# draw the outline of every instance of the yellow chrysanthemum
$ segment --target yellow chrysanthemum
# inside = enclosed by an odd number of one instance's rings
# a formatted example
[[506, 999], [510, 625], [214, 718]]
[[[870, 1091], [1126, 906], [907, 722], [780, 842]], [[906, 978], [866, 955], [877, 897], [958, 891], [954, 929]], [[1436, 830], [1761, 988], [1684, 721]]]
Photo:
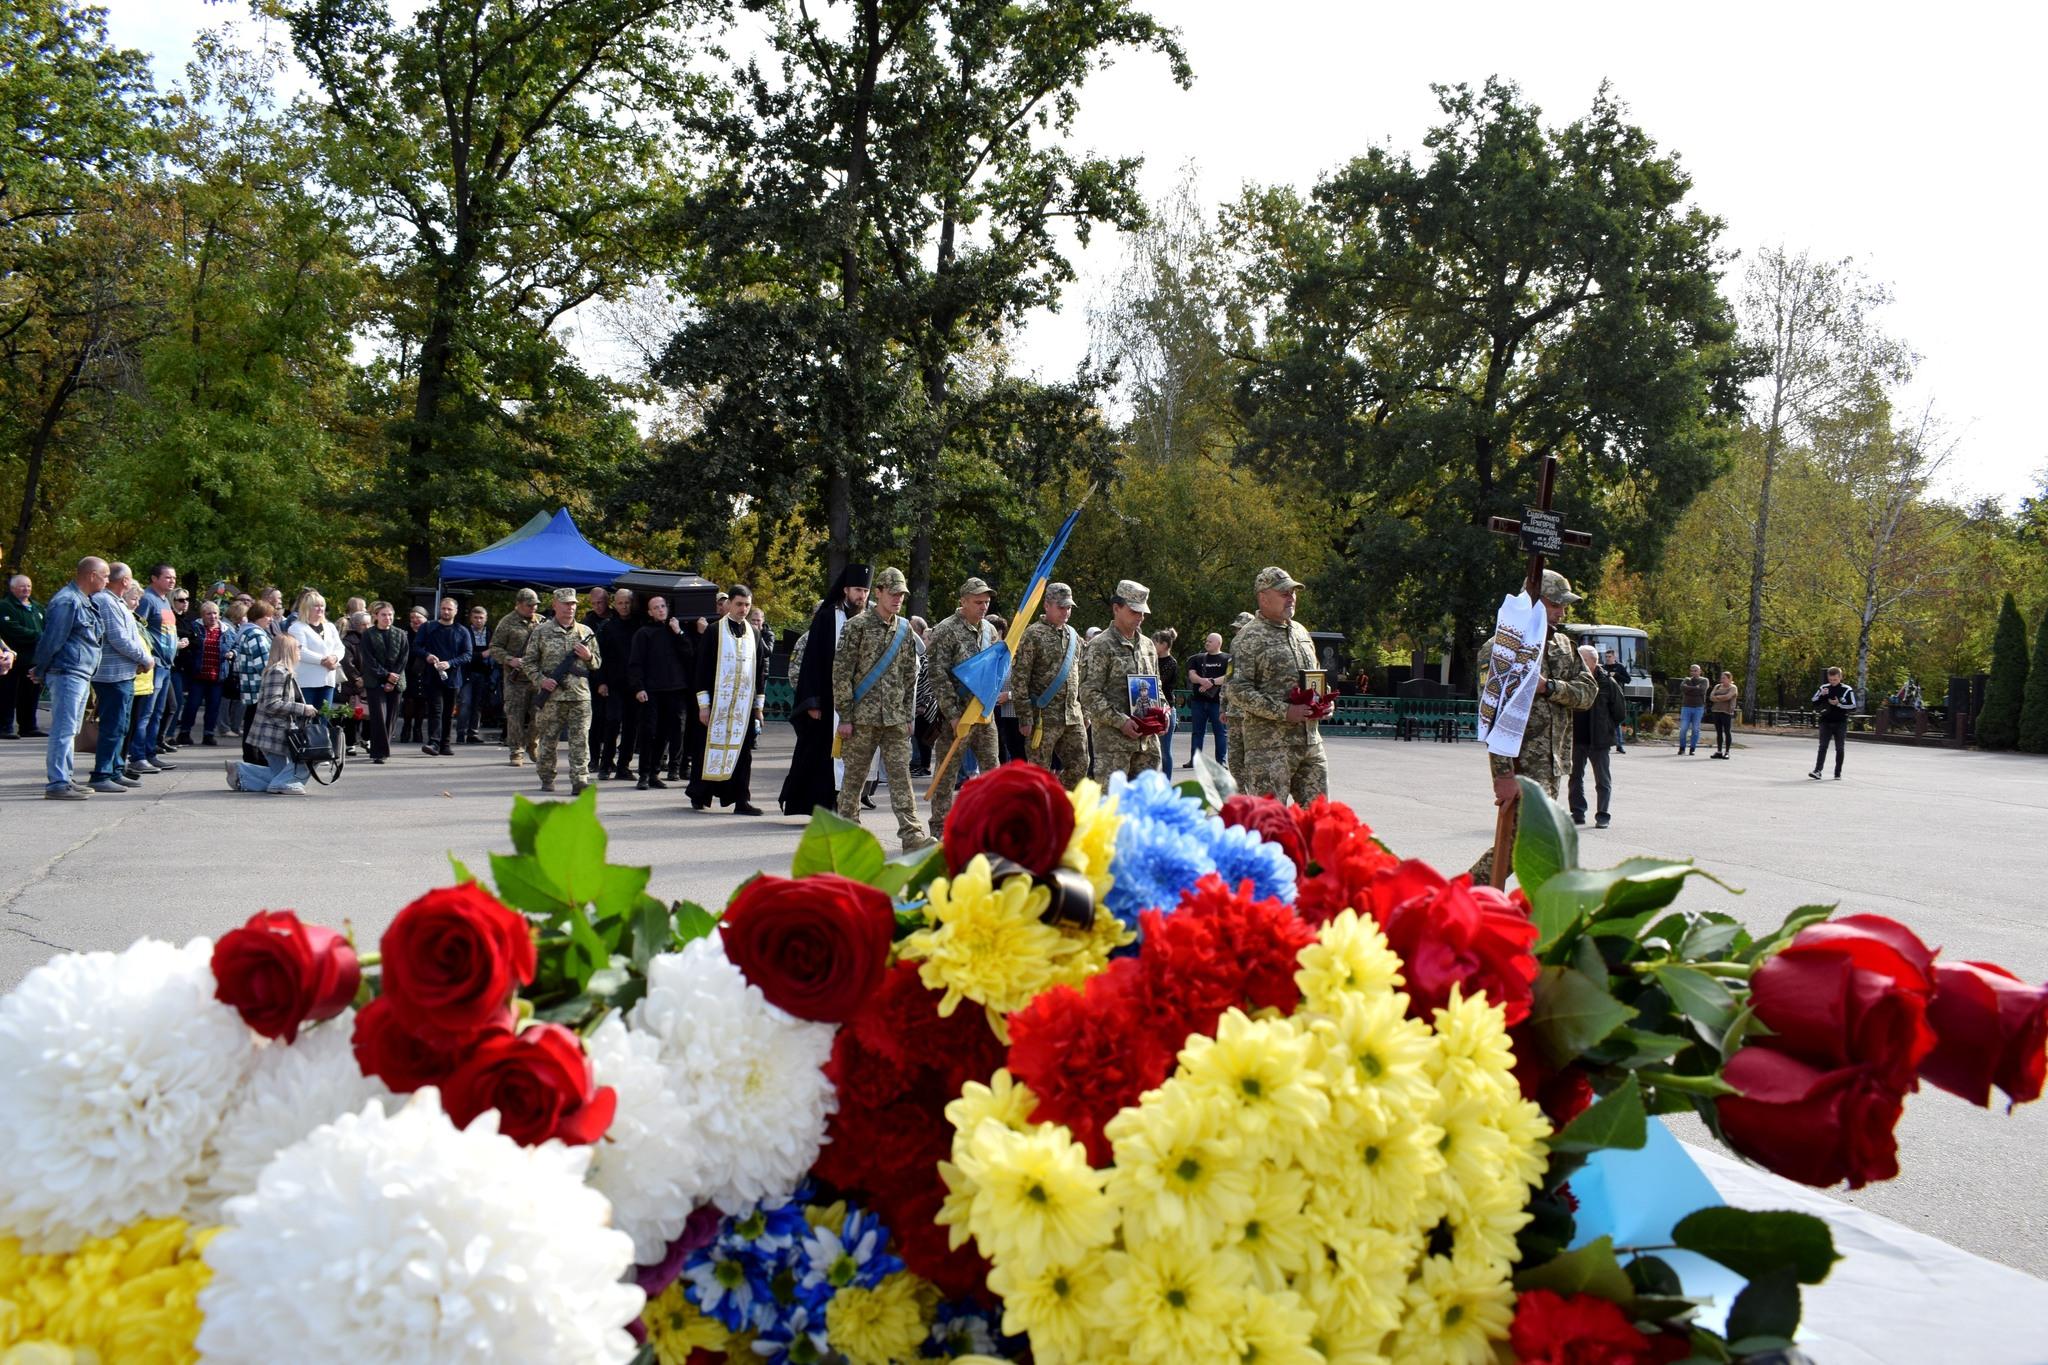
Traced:
[[74, 1252], [58, 1255], [26, 1255], [16, 1239], [0, 1239], [0, 1346], [34, 1348], [22, 1358], [31, 1361], [76, 1359], [132, 1362], [136, 1365], [180, 1365], [197, 1359], [195, 1341], [202, 1320], [196, 1298], [211, 1276], [200, 1256], [212, 1230], [195, 1235], [182, 1219], [141, 1220], [110, 1237], [87, 1240]]
[[949, 1017], [964, 999], [986, 1006], [1000, 1032], [1000, 1017], [1022, 1008], [1052, 983], [1054, 958], [1066, 951], [1061, 932], [1039, 920], [1050, 900], [1050, 889], [1034, 886], [1029, 876], [1009, 876], [1000, 888], [994, 887], [987, 857], [978, 854], [956, 878], [935, 880], [929, 887], [926, 914], [931, 926], [910, 935], [901, 945], [901, 957], [920, 962], [920, 979], [928, 988], [945, 991], [938, 1012]]
[[807, 1223], [812, 1228], [824, 1227], [836, 1233], [843, 1231], [848, 1209], [844, 1199], [828, 1204], [809, 1204], [802, 1210]]
[[731, 1334], [723, 1324], [702, 1314], [686, 1296], [682, 1281], [678, 1280], [648, 1304], [643, 1313], [643, 1322], [659, 1365], [687, 1365], [694, 1350], [724, 1351]]
[[[971, 1212], [978, 1185], [955, 1162], [941, 1160], [936, 1166], [947, 1193], [934, 1217], [934, 1223], [949, 1228], [949, 1246], [954, 1250], [960, 1249], [972, 1237]], [[955, 1133], [955, 1156], [965, 1155], [965, 1136]]]
[[1268, 1293], [1256, 1289], [1245, 1291], [1241, 1307], [1232, 1324], [1231, 1344], [1241, 1365], [1323, 1365], [1323, 1359], [1310, 1344], [1316, 1328], [1316, 1316], [1296, 1294], [1289, 1292]]
[[990, 1119], [1013, 1131], [1024, 1132], [1034, 1128], [1032, 1115], [1039, 1103], [1028, 1087], [1016, 1082], [1006, 1068], [997, 1070], [987, 1085], [971, 1081], [965, 1084], [959, 1096], [945, 1106], [944, 1115], [956, 1134], [955, 1147], [976, 1129], [982, 1120]]
[[1431, 1257], [1407, 1289], [1404, 1320], [1389, 1352], [1395, 1359], [1417, 1365], [1489, 1365], [1494, 1359], [1493, 1343], [1506, 1339], [1513, 1317], [1514, 1294], [1506, 1277], [1481, 1263]]
[[1229, 1243], [1253, 1268], [1257, 1286], [1268, 1291], [1284, 1290], [1289, 1278], [1304, 1271], [1321, 1252], [1321, 1244], [1306, 1213], [1308, 1182], [1299, 1168], [1266, 1166], [1257, 1173], [1252, 1206], [1248, 1216], [1231, 1229]]
[[887, 1277], [871, 1289], [852, 1287], [838, 1291], [826, 1309], [826, 1327], [833, 1350], [845, 1356], [852, 1365], [885, 1365], [914, 1359], [929, 1327], [914, 1275], [899, 1273]]
[[1311, 1179], [1308, 1213], [1319, 1234], [1328, 1234], [1358, 1220], [1384, 1228], [1401, 1229], [1411, 1227], [1446, 1159], [1438, 1149], [1442, 1130], [1419, 1119], [1405, 1118], [1385, 1126], [1365, 1126], [1352, 1131], [1338, 1161], [1330, 1161], [1325, 1145], [1303, 1153], [1303, 1164]]
[[1427, 1243], [1421, 1230], [1395, 1231], [1354, 1223], [1326, 1233], [1324, 1256], [1294, 1284], [1321, 1321], [1341, 1326], [1347, 1338], [1376, 1340], [1401, 1322], [1404, 1291]]
[[1504, 1107], [1521, 1095], [1513, 1072], [1514, 1058], [1502, 1011], [1482, 995], [1467, 997], [1455, 986], [1448, 1004], [1433, 1011], [1433, 1024], [1438, 1043], [1431, 1074], [1441, 1092], [1453, 1103], [1469, 1098], [1495, 1107]]
[[1328, 1012], [1334, 1010], [1337, 1000], [1346, 994], [1378, 995], [1399, 990], [1405, 981], [1400, 957], [1392, 951], [1374, 919], [1347, 908], [1321, 928], [1315, 941], [1300, 952], [1295, 980], [1309, 1009]]
[[1477, 1262], [1489, 1267], [1498, 1275], [1507, 1275], [1518, 1258], [1517, 1235], [1530, 1221], [1530, 1216], [1523, 1204], [1519, 1202], [1495, 1202], [1472, 1208], [1447, 1210], [1442, 1225], [1449, 1235], [1449, 1258]]
[[1014, 1263], [1023, 1270], [1076, 1261], [1113, 1241], [1118, 1211], [1103, 1192], [1103, 1175], [1090, 1166], [1084, 1149], [1063, 1127], [1047, 1126], [1022, 1134], [992, 1123], [981, 1124], [958, 1164], [976, 1187], [969, 1210], [969, 1224], [984, 1255]]
[[1406, 1016], [1406, 996], [1393, 994], [1373, 996], [1345, 995], [1330, 1014], [1311, 1025], [1321, 1045], [1336, 1126], [1348, 1132], [1362, 1125], [1382, 1131], [1426, 1113], [1438, 1098], [1429, 1074], [1436, 1043], [1427, 1025]]
[[1450, 1208], [1467, 1208], [1479, 1202], [1487, 1202], [1512, 1154], [1507, 1136], [1491, 1122], [1486, 1104], [1469, 1099], [1442, 1106], [1435, 1118], [1443, 1131], [1436, 1147], [1446, 1164], [1432, 1188]]
[[1330, 1106], [1322, 1075], [1311, 1066], [1311, 1052], [1307, 1039], [1291, 1020], [1254, 1021], [1234, 1007], [1220, 1018], [1215, 1037], [1191, 1037], [1180, 1055], [1181, 1080], [1202, 1102], [1217, 1105], [1255, 1151], [1262, 1151], [1269, 1133], [1277, 1139], [1291, 1139], [1297, 1132], [1316, 1130], [1329, 1118]]
[[1004, 1306], [1003, 1331], [1013, 1335], [1029, 1334], [1034, 1358], [1042, 1365], [1084, 1365], [1101, 1357], [1099, 1336], [1109, 1325], [1105, 1299], [1108, 1283], [1106, 1254], [1097, 1252], [1070, 1264], [1050, 1264], [1026, 1271], [1010, 1263], [996, 1263], [989, 1276], [989, 1286], [1001, 1297]]
[[1106, 1298], [1107, 1308], [1125, 1336], [1126, 1359], [1168, 1365], [1228, 1359], [1230, 1328], [1241, 1306], [1246, 1267], [1233, 1255], [1196, 1242], [1156, 1240], [1109, 1258], [1110, 1283]]
[[1109, 1194], [1123, 1213], [1127, 1240], [1165, 1239], [1213, 1247], [1251, 1212], [1257, 1164], [1244, 1160], [1242, 1140], [1225, 1124], [1222, 1108], [1191, 1095], [1176, 1079], [1135, 1109], [1122, 1110], [1104, 1129], [1116, 1156], [1108, 1181]]
[[1548, 1141], [1554, 1128], [1538, 1104], [1518, 1097], [1493, 1116], [1496, 1125], [1506, 1137], [1509, 1145], [1508, 1163], [1502, 1174], [1505, 1179], [1518, 1185], [1533, 1188], [1541, 1184], [1547, 1168], [1549, 1154]]
[[1060, 864], [1078, 871], [1090, 879], [1097, 907], [1105, 906], [1113, 881], [1111, 867], [1120, 819], [1113, 800], [1105, 800], [1100, 786], [1094, 780], [1083, 778], [1069, 795], [1075, 814], [1075, 827]]

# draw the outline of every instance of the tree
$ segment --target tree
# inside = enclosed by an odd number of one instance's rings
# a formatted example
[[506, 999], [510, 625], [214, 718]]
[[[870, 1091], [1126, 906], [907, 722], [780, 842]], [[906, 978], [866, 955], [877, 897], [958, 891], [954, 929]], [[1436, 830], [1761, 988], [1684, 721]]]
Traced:
[[1489, 79], [1483, 90], [1438, 87], [1444, 122], [1426, 136], [1427, 161], [1376, 148], [1325, 179], [1306, 203], [1290, 191], [1251, 192], [1231, 213], [1232, 233], [1253, 258], [1247, 284], [1265, 308], [1263, 340], [1238, 378], [1236, 402], [1249, 430], [1239, 456], [1266, 469], [1316, 477], [1345, 516], [1342, 550], [1318, 600], [1344, 607], [1368, 623], [1436, 642], [1450, 618], [1461, 658], [1518, 574], [1517, 551], [1487, 531], [1487, 519], [1533, 502], [1544, 457], [1562, 461], [1557, 507], [1640, 569], [1653, 565], [1676, 518], [1715, 475], [1744, 376], [1729, 308], [1718, 291], [1720, 222], [1687, 203], [1691, 181], [1603, 88], [1586, 117], [1550, 130], [1514, 86]]
[[404, 548], [404, 572], [415, 583], [431, 579], [438, 536], [458, 507], [487, 521], [534, 505], [528, 471], [580, 480], [598, 449], [604, 464], [632, 447], [629, 427], [611, 389], [574, 365], [556, 331], [569, 312], [669, 263], [679, 246], [673, 206], [685, 173], [671, 119], [686, 116], [702, 93], [692, 26], [720, 12], [723, 0], [434, 0], [401, 24], [379, 0], [280, 0], [296, 51], [318, 87], [329, 180], [368, 209], [361, 246], [381, 268], [394, 361], [382, 393], [386, 460], [358, 515], [383, 519]]
[[1751, 503], [1747, 650], [1743, 686], [1743, 713], [1753, 718], [1762, 659], [1775, 476], [1786, 446], [1849, 397], [1873, 374], [1884, 380], [1903, 380], [1910, 372], [1914, 357], [1875, 328], [1874, 314], [1890, 300], [1886, 289], [1863, 276], [1849, 260], [1822, 262], [1779, 245], [1764, 247], [1748, 265], [1739, 301], [1744, 341], [1762, 358], [1763, 378], [1750, 391], [1749, 420], [1763, 437], [1756, 493]]
[[2028, 682], [2028, 645], [2026, 627], [2010, 591], [2003, 596], [1984, 703], [1977, 720], [1976, 733], [1979, 746], [1988, 749], [2009, 749], [2016, 745]]
[[2031, 665], [2024, 690], [2024, 698], [2016, 736], [2016, 747], [2025, 752], [2041, 754], [2048, 753], [2048, 610], [2044, 610], [2037, 632]]

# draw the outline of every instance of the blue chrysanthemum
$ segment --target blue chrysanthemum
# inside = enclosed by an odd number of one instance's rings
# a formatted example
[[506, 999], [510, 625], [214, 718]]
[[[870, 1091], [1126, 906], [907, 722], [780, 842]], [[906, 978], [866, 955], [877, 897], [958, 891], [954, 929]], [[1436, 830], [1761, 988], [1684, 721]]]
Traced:
[[699, 1310], [733, 1331], [760, 1330], [775, 1319], [776, 1309], [773, 1281], [777, 1266], [772, 1260], [729, 1246], [720, 1239], [692, 1254], [682, 1274], [686, 1296]]
[[1128, 818], [1134, 816], [1150, 818], [1180, 833], [1195, 834], [1200, 832], [1205, 815], [1200, 802], [1179, 792], [1159, 770], [1151, 769], [1134, 779], [1120, 772], [1112, 776], [1108, 793], [1117, 800], [1119, 812]]
[[901, 1259], [888, 1253], [889, 1232], [880, 1219], [870, 1211], [857, 1209], [848, 1212], [839, 1231], [823, 1225], [810, 1229], [799, 1246], [797, 1261], [797, 1293], [820, 1311], [840, 1290], [851, 1287], [871, 1288], [905, 1267]]
[[1171, 910], [1202, 876], [1216, 870], [1204, 830], [1184, 831], [1146, 815], [1133, 813], [1128, 805], [1119, 805], [1121, 822], [1117, 831], [1113, 866], [1114, 881], [1105, 904], [1127, 927], [1136, 929], [1138, 916], [1144, 910], [1157, 908]]
[[1009, 1356], [1004, 1353], [1001, 1336], [993, 1319], [985, 1312], [971, 1302], [948, 1302], [939, 1307], [922, 1351], [926, 1358], [951, 1359], [965, 1355]]
[[759, 1331], [753, 1346], [755, 1354], [765, 1358], [769, 1365], [816, 1365], [830, 1358], [825, 1309], [800, 1302], [787, 1306], [774, 1320]]
[[1235, 888], [1243, 881], [1251, 880], [1255, 899], [1275, 899], [1290, 905], [1296, 900], [1296, 870], [1292, 861], [1278, 845], [1266, 841], [1251, 829], [1224, 825], [1220, 818], [1210, 817], [1207, 823], [1210, 840], [1210, 853], [1218, 873], [1228, 886]]

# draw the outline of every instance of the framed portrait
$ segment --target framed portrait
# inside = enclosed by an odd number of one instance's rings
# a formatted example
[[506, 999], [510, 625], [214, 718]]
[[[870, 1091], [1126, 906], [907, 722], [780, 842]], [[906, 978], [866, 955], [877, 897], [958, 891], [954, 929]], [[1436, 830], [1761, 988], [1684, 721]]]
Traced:
[[1132, 676], [1127, 678], [1128, 700], [1128, 713], [1134, 716], [1162, 705], [1161, 679], [1151, 676]]

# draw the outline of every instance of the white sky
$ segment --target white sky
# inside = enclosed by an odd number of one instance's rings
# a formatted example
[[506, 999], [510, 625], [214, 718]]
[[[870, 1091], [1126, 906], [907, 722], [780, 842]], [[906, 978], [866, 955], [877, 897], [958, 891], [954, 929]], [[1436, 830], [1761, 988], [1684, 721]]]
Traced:
[[[2044, 206], [2043, 114], [2032, 96], [2048, 21], [2040, 7], [2017, 4], [1902, 5], [1730, 0], [1714, 6], [1647, 3], [1396, 5], [1344, 0], [1154, 0], [1155, 15], [1179, 27], [1197, 78], [1189, 92], [1174, 87], [1161, 60], [1132, 58], [1097, 76], [1084, 93], [1075, 141], [1092, 152], [1145, 156], [1144, 191], [1157, 200], [1191, 161], [1212, 205], [1248, 182], [1308, 184], [1375, 142], [1413, 151], [1438, 115], [1430, 82], [1515, 80], [1555, 124], [1585, 113], [1603, 77], [1662, 147], [1677, 151], [1695, 180], [1694, 202], [1727, 221], [1726, 244], [1741, 251], [1774, 241], [1829, 257], [1851, 256], [1896, 293], [1886, 325], [1923, 355], [1913, 401], [1932, 401], [1960, 439], [1950, 478], [1956, 492], [2013, 499], [2041, 488], [2048, 443], [2036, 419], [2036, 319], [2048, 313], [2048, 276], [2038, 259]], [[1086, 305], [1123, 257], [1115, 236], [1103, 235], [1076, 260], [1083, 277], [1058, 312], [1034, 317], [1017, 342], [1020, 362], [1048, 374], [1067, 375], [1087, 351]], [[113, 38], [156, 54], [160, 86], [181, 72], [194, 31], [247, 14], [241, 6], [189, 0], [109, 0]]]

